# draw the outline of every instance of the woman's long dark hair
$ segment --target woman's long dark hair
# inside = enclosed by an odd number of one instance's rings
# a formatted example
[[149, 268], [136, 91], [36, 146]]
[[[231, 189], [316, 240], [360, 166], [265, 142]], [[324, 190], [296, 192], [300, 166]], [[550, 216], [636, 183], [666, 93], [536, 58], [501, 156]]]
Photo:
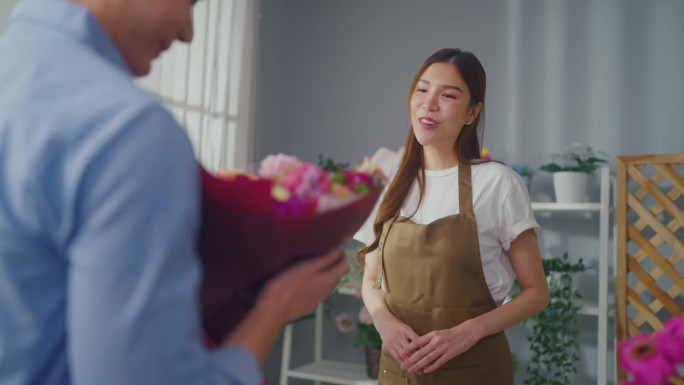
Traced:
[[[436, 63], [449, 63], [456, 68], [468, 86], [471, 97], [469, 103], [470, 108], [482, 102], [482, 109], [473, 122], [469, 125], [464, 125], [455, 142], [453, 150], [460, 164], [472, 164], [481, 159], [478, 135], [478, 129], [481, 119], [484, 127], [484, 105], [486, 85], [486, 76], [483, 66], [474, 54], [457, 49], [441, 49], [432, 55], [422, 64], [413, 80], [409, 93], [408, 101], [410, 110], [410, 100], [418, 81], [429, 66]], [[412, 126], [410, 126], [405, 144], [405, 152], [397, 172], [380, 205], [374, 227], [375, 239], [373, 243], [359, 250], [357, 254], [357, 259], [361, 265], [365, 266], [365, 255], [377, 249], [383, 225], [387, 221], [395, 217], [407, 196], [413, 183], [417, 178], [419, 185], [419, 206], [423, 198], [425, 187], [425, 181], [423, 148], [414, 135]]]

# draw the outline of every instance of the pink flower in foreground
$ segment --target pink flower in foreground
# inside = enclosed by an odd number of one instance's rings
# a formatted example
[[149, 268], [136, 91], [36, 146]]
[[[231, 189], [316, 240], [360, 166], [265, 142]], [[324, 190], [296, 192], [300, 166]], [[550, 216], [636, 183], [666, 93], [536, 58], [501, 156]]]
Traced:
[[663, 331], [664, 331], [681, 339], [684, 339], [684, 315], [679, 316], [671, 318], [665, 323]]
[[358, 318], [359, 318], [359, 322], [363, 323], [364, 324], [373, 324], [373, 321], [371, 316], [368, 310], [364, 305], [360, 310]]
[[664, 384], [668, 377], [676, 373], [676, 368], [674, 364], [668, 360], [664, 350], [659, 343], [658, 340], [647, 335], [639, 335], [626, 342], [620, 344], [620, 350], [619, 359], [621, 366], [631, 373], [634, 378], [633, 385], [660, 385]]
[[684, 363], [684, 316], [679, 316], [671, 319], [666, 322], [663, 329], [658, 332], [655, 337], [662, 349], [673, 364], [680, 364]]
[[335, 320], [338, 330], [339, 330], [344, 333], [347, 333], [354, 329], [354, 324], [350, 316], [346, 313], [342, 313], [337, 316], [336, 316]]

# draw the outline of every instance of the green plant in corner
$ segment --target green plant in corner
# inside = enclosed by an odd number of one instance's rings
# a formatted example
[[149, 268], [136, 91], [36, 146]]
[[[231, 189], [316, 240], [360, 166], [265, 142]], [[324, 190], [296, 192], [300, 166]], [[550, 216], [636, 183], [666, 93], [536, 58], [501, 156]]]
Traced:
[[540, 166], [540, 170], [553, 173], [561, 171], [568, 171], [581, 172], [591, 174], [602, 164], [608, 163], [606, 159], [603, 159], [608, 156], [603, 152], [577, 142], [573, 142], [563, 153], [553, 155], [553, 162]]
[[577, 263], [570, 263], [566, 252], [562, 257], [542, 260], [549, 285], [550, 295], [549, 305], [540, 313], [532, 317], [533, 324], [532, 335], [528, 337], [530, 357], [527, 363], [525, 385], [571, 385], [571, 374], [578, 372], [575, 364], [579, 359], [579, 345], [577, 341], [578, 332], [576, 328], [577, 315], [581, 307], [574, 302], [582, 296], [573, 287], [573, 273], [580, 272], [587, 269], [581, 258]]

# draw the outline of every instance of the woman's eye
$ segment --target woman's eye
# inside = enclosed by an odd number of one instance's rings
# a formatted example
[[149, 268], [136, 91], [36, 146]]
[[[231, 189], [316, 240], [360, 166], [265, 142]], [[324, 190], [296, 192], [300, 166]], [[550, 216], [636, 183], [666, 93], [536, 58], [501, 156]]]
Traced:
[[418, 88], [417, 87], [416, 92], [419, 92], [424, 93], [428, 91], [424, 88]]
[[456, 99], [456, 96], [451, 94], [443, 94], [444, 97], [452, 99]]

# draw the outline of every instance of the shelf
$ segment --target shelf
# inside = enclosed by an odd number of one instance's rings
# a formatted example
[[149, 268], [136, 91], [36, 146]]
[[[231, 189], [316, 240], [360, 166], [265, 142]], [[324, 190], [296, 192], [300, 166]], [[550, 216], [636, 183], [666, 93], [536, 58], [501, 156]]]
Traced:
[[572, 211], [600, 211], [601, 204], [592, 202], [588, 203], [567, 203], [545, 202], [532, 202], [532, 209], [535, 211], [563, 211], [567, 212]]
[[584, 301], [577, 301], [577, 304], [581, 307], [579, 311], [579, 314], [585, 315], [598, 316], [599, 315], [599, 311], [598, 304], [590, 302]]
[[348, 287], [339, 287], [335, 290], [338, 294], [347, 295], [351, 295], [356, 296], [357, 289], [356, 288]]
[[330, 360], [321, 360], [316, 362], [305, 365], [292, 369], [287, 372], [287, 376], [289, 377], [336, 384], [349, 385], [374, 384], [375, 382], [367, 377], [365, 365], [342, 362]]

